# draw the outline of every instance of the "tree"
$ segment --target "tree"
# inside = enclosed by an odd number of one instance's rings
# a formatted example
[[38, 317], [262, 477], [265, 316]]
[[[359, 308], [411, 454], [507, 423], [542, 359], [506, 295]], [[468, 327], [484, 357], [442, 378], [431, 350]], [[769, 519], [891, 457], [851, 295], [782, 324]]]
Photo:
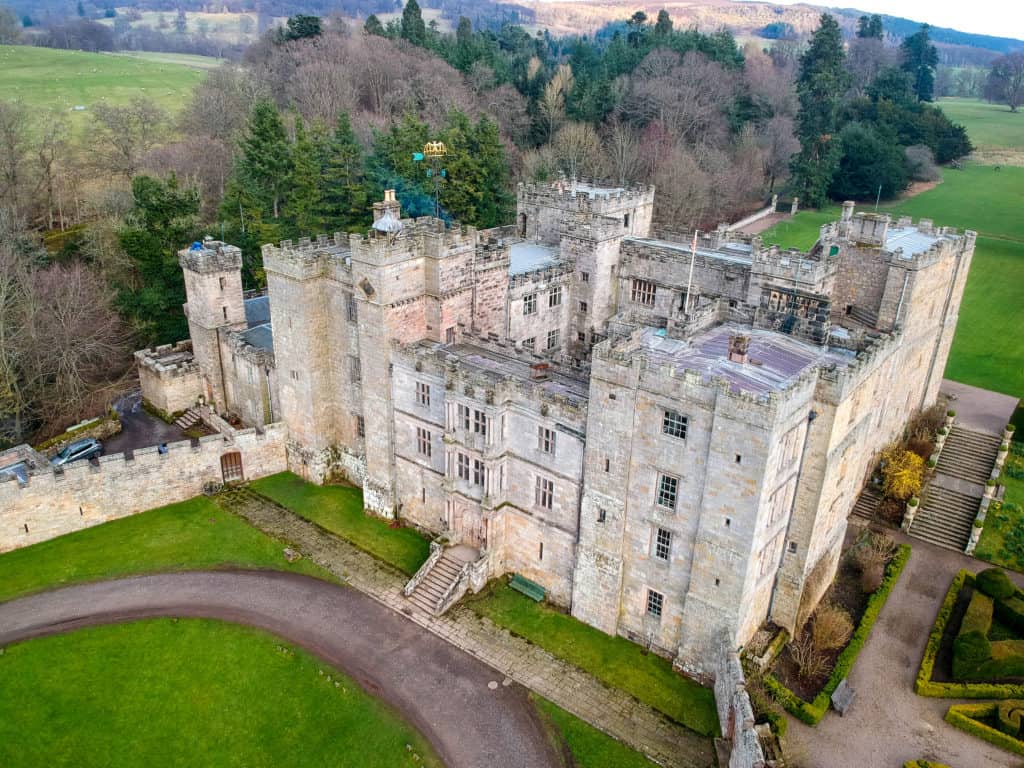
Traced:
[[905, 72], [909, 73], [912, 79], [914, 91], [919, 100], [928, 102], [933, 101], [935, 69], [938, 63], [938, 53], [934, 45], [930, 42], [927, 24], [921, 26], [920, 31], [904, 39], [901, 48], [903, 59], [901, 67]]
[[403, 10], [401, 22], [401, 37], [406, 40], [415, 45], [422, 46], [426, 43], [426, 28], [422, 16], [420, 7], [416, 0], [407, 0]]
[[898, 67], [891, 67], [883, 70], [877, 75], [867, 88], [867, 95], [874, 101], [886, 100], [898, 105], [909, 105], [914, 101], [915, 96], [910, 75]]
[[297, 117], [295, 123], [295, 141], [291, 151], [291, 167], [288, 182], [288, 198], [285, 213], [292, 222], [297, 233], [307, 236], [317, 234], [321, 227], [319, 213], [321, 206], [321, 174], [320, 157], [321, 153], [307, 131], [301, 117]]
[[662, 39], [667, 38], [671, 33], [673, 29], [673, 22], [667, 10], [661, 9], [658, 13], [654, 29], [654, 33], [657, 38]]
[[130, 179], [139, 171], [144, 157], [164, 136], [168, 121], [166, 113], [148, 98], [136, 97], [128, 105], [116, 106], [101, 102], [97, 103], [93, 109], [93, 121], [90, 136], [92, 162], [100, 171]]
[[370, 14], [367, 18], [364, 25], [364, 32], [369, 35], [373, 35], [383, 37], [385, 36], [385, 30], [378, 17], [374, 14]]
[[1012, 112], [1017, 112], [1024, 100], [1024, 53], [1015, 52], [1000, 57], [994, 60], [985, 82], [984, 89], [984, 96], [990, 102], [1006, 104]]
[[260, 101], [253, 108], [245, 134], [240, 142], [239, 152], [233, 172], [234, 180], [245, 189], [247, 196], [254, 202], [261, 213], [275, 219], [279, 219], [283, 193], [286, 189], [291, 167], [291, 158], [284, 124], [276, 108], [269, 101]]
[[834, 199], [870, 199], [879, 194], [888, 199], [907, 187], [908, 179], [905, 154], [894, 136], [884, 136], [871, 126], [854, 122], [844, 127], [840, 136], [842, 157], [829, 189], [830, 196]]
[[325, 146], [325, 155], [322, 160], [322, 184], [320, 204], [320, 216], [330, 230], [346, 230], [363, 221], [367, 214], [367, 193], [364, 185], [365, 179], [363, 150], [353, 130], [347, 113], [342, 113], [338, 118], [334, 132]]
[[179, 8], [177, 12], [174, 24], [175, 32], [180, 35], [184, 35], [187, 30], [187, 18], [184, 9]]
[[322, 32], [322, 25], [320, 17], [311, 15], [298, 14], [288, 18], [286, 26], [282, 31], [281, 36], [282, 40], [293, 40], [316, 37], [320, 36]]
[[194, 188], [181, 188], [173, 175], [165, 181], [141, 174], [132, 180], [133, 207], [118, 237], [120, 245], [132, 264], [132, 273], [118, 284], [118, 305], [145, 343], [170, 343], [188, 336], [187, 322], [179, 309], [185, 297], [183, 276], [177, 258], [177, 249], [194, 238], [200, 197]]
[[4, 44], [9, 45], [18, 43], [21, 37], [21, 33], [17, 17], [7, 8], [0, 7], [0, 44]]
[[639, 48], [643, 45], [646, 35], [646, 28], [647, 16], [645, 12], [637, 10], [627, 22], [628, 30], [627, 39], [630, 45], [635, 48]]
[[567, 63], [558, 66], [554, 74], [545, 87], [541, 98], [538, 103], [538, 110], [546, 138], [550, 139], [564, 120], [566, 97], [572, 92], [574, 85], [574, 78], [572, 69]]
[[880, 15], [876, 14], [870, 16], [862, 15], [858, 20], [857, 37], [863, 39], [867, 39], [871, 38], [882, 39], [884, 34], [883, 25], [883, 21]]
[[795, 157], [791, 166], [795, 191], [805, 205], [819, 207], [827, 201], [827, 192], [842, 155], [842, 148], [838, 138], [840, 99], [848, 84], [848, 74], [845, 69], [841, 32], [834, 18], [823, 13], [819, 27], [815, 32], [805, 53], [801, 56], [797, 87], [800, 106], [797, 117], [797, 133], [802, 149]]
[[567, 123], [556, 134], [551, 144], [554, 158], [562, 172], [571, 179], [601, 175], [599, 167], [602, 159], [601, 143], [597, 133], [591, 125], [584, 123]]

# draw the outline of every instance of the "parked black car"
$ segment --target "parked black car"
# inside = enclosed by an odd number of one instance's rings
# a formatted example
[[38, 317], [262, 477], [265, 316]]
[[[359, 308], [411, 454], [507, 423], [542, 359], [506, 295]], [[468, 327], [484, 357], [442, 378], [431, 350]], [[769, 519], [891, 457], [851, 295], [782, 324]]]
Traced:
[[100, 441], [94, 438], [88, 438], [73, 442], [56, 454], [51, 460], [51, 465], [56, 468], [61, 467], [72, 462], [87, 459], [91, 459], [100, 456], [102, 452], [102, 445]]

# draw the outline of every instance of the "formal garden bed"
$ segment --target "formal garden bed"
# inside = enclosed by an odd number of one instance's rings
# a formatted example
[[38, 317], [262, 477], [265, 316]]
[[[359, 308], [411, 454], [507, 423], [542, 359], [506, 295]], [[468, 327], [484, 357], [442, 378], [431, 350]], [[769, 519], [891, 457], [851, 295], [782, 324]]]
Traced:
[[1010, 751], [1024, 755], [1024, 740], [1021, 729], [1024, 710], [1024, 653], [1024, 591], [1017, 589], [1001, 569], [989, 568], [975, 575], [961, 570], [954, 579], [940, 609], [930, 635], [915, 684], [915, 691], [922, 696], [993, 700], [974, 704], [953, 705], [947, 713], [946, 722]]
[[[829, 707], [832, 694], [849, 673], [910, 555], [909, 545], [895, 546], [890, 538], [866, 531], [843, 556], [834, 582], [802, 629], [782, 650], [769, 672], [759, 676], [760, 682], [778, 704], [805, 723], [815, 725], [823, 718]], [[772, 717], [762, 711], [762, 718], [772, 721]]]

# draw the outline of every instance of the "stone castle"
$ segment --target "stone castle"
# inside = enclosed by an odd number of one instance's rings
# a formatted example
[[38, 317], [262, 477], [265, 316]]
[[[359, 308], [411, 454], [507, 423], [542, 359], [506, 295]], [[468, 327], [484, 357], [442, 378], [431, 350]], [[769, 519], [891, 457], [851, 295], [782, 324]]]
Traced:
[[473, 553], [475, 571], [489, 578], [513, 571], [544, 586], [549, 597], [589, 624], [646, 644], [695, 674], [707, 675], [723, 634], [739, 647], [768, 619], [791, 630], [807, 616], [834, 575], [849, 513], [880, 449], [899, 435], [908, 417], [937, 400], [976, 235], [854, 210], [850, 202], [809, 252], [780, 249], [723, 227], [712, 233], [677, 232], [652, 225], [653, 189], [567, 183], [519, 186], [515, 224], [490, 230], [450, 227], [435, 218], [404, 219], [393, 191], [374, 206], [374, 227], [364, 235], [338, 235], [263, 246], [267, 294], [245, 297], [239, 248], [209, 239], [182, 251], [191, 342], [137, 353], [144, 397], [169, 414], [203, 402], [251, 427], [280, 430], [287, 467], [316, 483], [338, 475], [362, 487], [368, 512], [403, 520]]

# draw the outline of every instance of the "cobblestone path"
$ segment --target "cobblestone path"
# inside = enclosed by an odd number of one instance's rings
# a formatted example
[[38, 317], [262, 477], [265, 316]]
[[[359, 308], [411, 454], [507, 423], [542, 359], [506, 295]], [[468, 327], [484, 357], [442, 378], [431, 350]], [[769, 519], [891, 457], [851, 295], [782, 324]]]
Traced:
[[593, 676], [512, 634], [468, 609], [457, 606], [442, 617], [434, 617], [414, 606], [402, 593], [407, 579], [402, 573], [316, 525], [248, 489], [232, 489], [217, 497], [218, 503], [270, 535], [288, 542], [305, 556], [364, 593], [468, 653], [510, 678], [662, 765], [677, 768], [707, 768], [714, 765], [712, 740], [685, 728], [621, 690], [609, 688]]

